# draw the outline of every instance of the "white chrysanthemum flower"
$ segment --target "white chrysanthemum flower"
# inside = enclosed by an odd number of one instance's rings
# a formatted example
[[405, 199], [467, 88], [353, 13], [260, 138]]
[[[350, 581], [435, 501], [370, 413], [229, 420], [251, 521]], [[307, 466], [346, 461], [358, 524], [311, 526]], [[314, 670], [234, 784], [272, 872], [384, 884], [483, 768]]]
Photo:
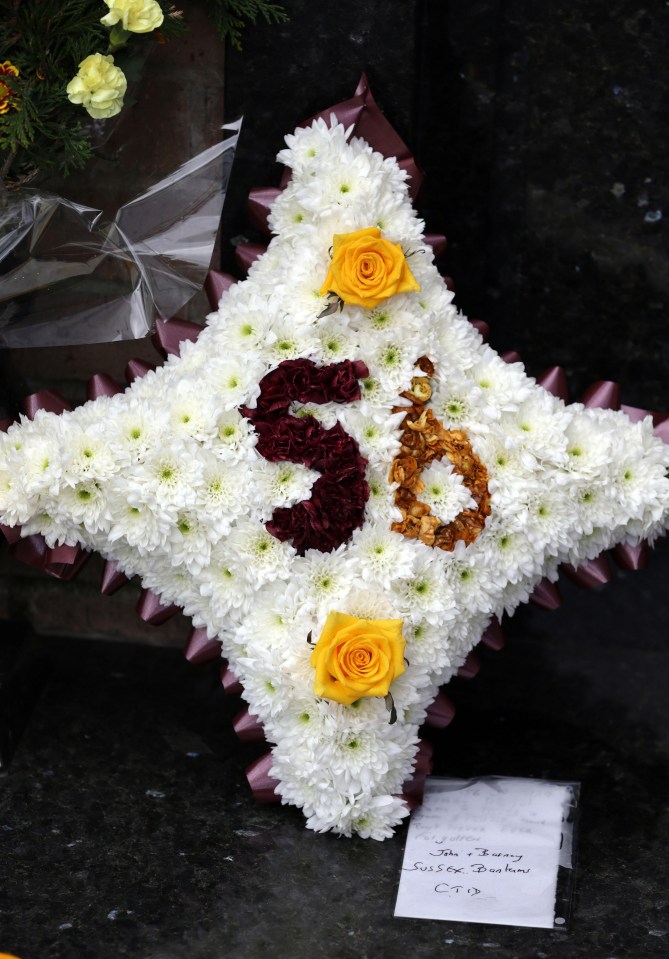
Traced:
[[367, 514], [379, 522], [385, 522], [389, 527], [393, 521], [402, 521], [402, 513], [395, 504], [394, 494], [397, 484], [389, 484], [387, 476], [387, 470], [373, 469], [368, 469], [366, 477], [369, 488], [369, 498], [367, 506]]
[[8, 491], [13, 481], [21, 488], [26, 496], [31, 496], [46, 492], [56, 494], [60, 486], [63, 473], [63, 457], [58, 432], [54, 431], [54, 435], [43, 435], [42, 432], [27, 436], [19, 455], [14, 454], [9, 461], [14, 464], [12, 469], [6, 471], [6, 482]]
[[479, 417], [479, 403], [482, 391], [473, 383], [462, 376], [456, 374], [451, 377], [436, 390], [431, 399], [431, 405], [437, 417], [447, 429], [456, 428], [471, 428], [470, 424], [475, 420], [477, 432], [487, 431], [487, 420], [494, 417]]
[[248, 514], [251, 508], [251, 489], [245, 472], [240, 469], [238, 464], [214, 461], [206, 464], [203, 469], [202, 482], [195, 494], [193, 511], [205, 518], [210, 529], [209, 538], [213, 541], [227, 534], [238, 517]]
[[170, 444], [150, 450], [142, 463], [133, 470], [129, 486], [137, 498], [160, 509], [179, 508], [186, 508], [192, 500], [194, 491], [202, 484], [202, 463], [187, 443], [178, 442], [174, 436]]
[[282, 318], [274, 321], [272, 325], [275, 340], [264, 347], [262, 354], [268, 364], [274, 366], [285, 361], [314, 355], [318, 349], [318, 341], [314, 329], [296, 326], [291, 318]]
[[224, 540], [212, 548], [208, 564], [201, 571], [198, 578], [201, 595], [208, 600], [212, 618], [215, 623], [225, 625], [230, 615], [243, 616], [248, 612], [253, 598], [249, 580], [243, 566], [239, 564], [238, 557], [228, 548]]
[[261, 524], [242, 519], [228, 537], [227, 544], [232, 554], [236, 557], [238, 562], [246, 571], [249, 580], [257, 586], [281, 578], [288, 578], [292, 559], [295, 555], [295, 550], [290, 544], [281, 542], [271, 535]]
[[195, 510], [182, 510], [177, 514], [175, 523], [170, 527], [167, 548], [171, 564], [175, 566], [186, 566], [191, 574], [197, 576], [203, 567], [208, 565], [211, 551], [212, 539], [209, 528], [202, 520], [202, 516]]
[[207, 378], [212, 394], [212, 401], [216, 402], [222, 411], [231, 411], [245, 403], [249, 405], [254, 404], [259, 393], [259, 383], [264, 373], [264, 365], [260, 356], [256, 353], [245, 354], [237, 353], [230, 353], [220, 356], [214, 356], [211, 360]]
[[435, 560], [434, 555], [417, 561], [411, 576], [396, 585], [398, 600], [402, 614], [413, 622], [417, 620], [425, 620], [434, 624], [443, 619], [446, 611], [456, 605], [450, 593], [443, 569]]
[[390, 335], [394, 332], [403, 331], [412, 326], [413, 315], [407, 308], [405, 304], [400, 303], [398, 297], [393, 297], [371, 310], [360, 311], [358, 325], [361, 333], [367, 333], [369, 338], [367, 342], [374, 343], [374, 339], [380, 334]]
[[316, 361], [323, 365], [341, 362], [346, 359], [354, 360], [361, 355], [357, 336], [340, 323], [329, 318], [320, 323], [317, 329], [316, 334], [319, 345], [316, 352]]
[[409, 812], [405, 803], [399, 798], [389, 795], [380, 795], [371, 797], [362, 797], [354, 803], [348, 804], [331, 816], [315, 813], [307, 819], [308, 827], [318, 832], [332, 831], [345, 836], [356, 834], [364, 838], [380, 840], [391, 837], [395, 828]]
[[342, 547], [330, 553], [325, 553], [312, 549], [308, 550], [298, 563], [299, 579], [296, 586], [301, 606], [307, 610], [317, 610], [323, 621], [331, 610], [345, 611], [340, 609], [358, 576], [357, 565]]
[[61, 514], [54, 516], [46, 508], [41, 512], [36, 512], [22, 524], [21, 535], [25, 537], [30, 535], [39, 534], [43, 536], [47, 546], [51, 548], [61, 545], [74, 546], [89, 538], [89, 534], [84, 531], [81, 526], [70, 518]]
[[366, 152], [353, 156], [348, 155], [346, 161], [341, 160], [321, 169], [318, 179], [306, 179], [302, 184], [297, 195], [305, 209], [312, 212], [321, 219], [326, 219], [334, 215], [342, 226], [341, 232], [349, 232], [362, 226], [362, 219], [368, 220], [363, 211], [369, 202], [368, 197], [375, 195], [380, 179], [380, 167], [374, 154]]
[[288, 148], [278, 152], [277, 161], [292, 169], [296, 178], [303, 179], [313, 176], [323, 161], [323, 157], [340, 156], [346, 151], [351, 128], [347, 129], [338, 123], [328, 124], [321, 117], [311, 125], [297, 130], [284, 138]]
[[232, 410], [220, 415], [217, 420], [218, 434], [218, 439], [213, 448], [214, 455], [232, 463], [249, 459], [252, 455], [255, 459], [253, 448], [255, 444], [255, 434], [249, 421], [236, 410]]
[[435, 460], [422, 473], [421, 478], [426, 487], [420, 494], [420, 500], [430, 507], [433, 514], [444, 524], [452, 522], [464, 509], [476, 509], [476, 503], [463, 481], [463, 477], [454, 471], [452, 464], [447, 460]]
[[296, 417], [301, 418], [309, 416], [317, 420], [326, 429], [332, 428], [338, 421], [338, 415], [341, 409], [341, 405], [334, 403], [322, 403], [324, 404], [308, 403], [303, 404], [295, 401], [290, 404], [289, 410], [289, 414]]
[[364, 357], [371, 376], [379, 382], [382, 390], [395, 395], [410, 387], [412, 378], [416, 373], [416, 351], [420, 349], [420, 345], [416, 343], [416, 337], [408, 335], [406, 330], [395, 334], [381, 337], [367, 333], [361, 334], [360, 355]]
[[265, 348], [275, 342], [276, 334], [271, 328], [271, 319], [262, 308], [262, 302], [258, 303], [255, 308], [250, 308], [237, 298], [224, 301], [223, 307], [219, 309], [218, 313], [212, 315], [220, 324], [216, 336], [216, 342], [222, 349], [244, 353], [256, 351]]
[[395, 596], [391, 593], [384, 592], [366, 584], [365, 589], [353, 587], [343, 600], [340, 611], [361, 619], [395, 619], [400, 618]]
[[101, 484], [92, 479], [79, 482], [75, 487], [69, 486], [64, 487], [60, 494], [59, 503], [64, 513], [76, 524], [81, 524], [90, 533], [95, 533], [104, 528], [109, 528], [110, 518], [107, 496]]
[[448, 631], [444, 626], [432, 623], [427, 619], [418, 619], [414, 621], [405, 623], [403, 631], [407, 642], [406, 657], [410, 663], [427, 668], [438, 673], [452, 665], [452, 649], [448, 639]]
[[319, 472], [297, 463], [260, 461], [255, 467], [252, 475], [253, 489], [252, 496], [259, 507], [261, 517], [265, 520], [269, 519], [274, 509], [280, 507], [289, 507], [301, 501], [309, 498], [313, 484], [321, 476]]
[[482, 568], [481, 563], [477, 561], [477, 554], [464, 548], [464, 544], [460, 541], [451, 555], [453, 559], [445, 571], [446, 580], [455, 605], [462, 609], [473, 608], [490, 613], [494, 607], [494, 595], [496, 583], [490, 581], [487, 570]]
[[524, 453], [528, 454], [533, 458], [527, 461], [529, 467], [533, 467], [537, 464], [550, 464], [562, 466], [567, 462], [567, 443], [565, 431], [571, 420], [571, 416], [562, 402], [544, 390], [534, 390], [531, 396], [522, 403], [514, 414], [503, 418], [502, 425], [506, 433], [515, 440]]
[[85, 481], [107, 479], [117, 470], [117, 464], [114, 456], [107, 443], [104, 432], [98, 424], [97, 428], [92, 426], [85, 430], [72, 429], [68, 438], [68, 443], [65, 458], [63, 477], [65, 482], [71, 485], [75, 485]]
[[191, 439], [210, 447], [217, 436], [217, 416], [219, 411], [213, 403], [203, 402], [202, 391], [202, 383], [199, 387], [190, 385], [186, 388], [176, 390], [169, 408], [168, 429], [174, 435], [180, 438]]
[[525, 533], [535, 550], [545, 550], [557, 554], [568, 548], [575, 539], [571, 528], [575, 511], [573, 499], [564, 492], [564, 487], [547, 485], [540, 491], [534, 491], [527, 499], [525, 503], [527, 510]]
[[401, 412], [385, 417], [366, 416], [351, 404], [343, 407], [339, 418], [346, 431], [355, 437], [359, 445], [361, 453], [369, 462], [372, 468], [379, 469], [391, 462], [394, 457], [398, 455], [400, 447], [399, 426], [405, 414]]
[[122, 484], [107, 490], [109, 512], [111, 517], [108, 539], [110, 544], [115, 544], [119, 541], [123, 541], [143, 555], [159, 549], [167, 542], [171, 522], [175, 514], [163, 508], [150, 505], [131, 493]]
[[387, 527], [370, 521], [360, 530], [356, 530], [353, 535], [351, 554], [357, 559], [362, 579], [390, 591], [392, 582], [405, 578], [411, 574], [416, 557], [416, 547], [405, 538], [391, 531]]
[[134, 402], [132, 398], [120, 410], [118, 415], [110, 422], [108, 432], [108, 442], [111, 450], [120, 463], [133, 462], [142, 457], [149, 449], [157, 444], [160, 438], [166, 436], [167, 420], [163, 410], [150, 412], [142, 404]]
[[487, 349], [482, 358], [466, 371], [467, 375], [481, 391], [481, 405], [485, 415], [498, 418], [502, 413], [515, 412], [530, 394], [532, 382], [526, 375], [521, 363], [506, 364], [493, 350]]
[[566, 429], [567, 447], [567, 470], [573, 475], [586, 480], [606, 473], [612, 457], [612, 436], [599, 418], [592, 414], [596, 411], [589, 411], [589, 415], [574, 416]]

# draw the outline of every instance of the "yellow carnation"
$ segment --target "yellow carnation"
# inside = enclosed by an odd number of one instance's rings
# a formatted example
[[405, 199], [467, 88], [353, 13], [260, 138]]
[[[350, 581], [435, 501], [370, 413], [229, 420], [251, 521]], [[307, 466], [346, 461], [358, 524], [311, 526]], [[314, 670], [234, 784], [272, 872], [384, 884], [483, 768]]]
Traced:
[[101, 23], [108, 27], [112, 27], [119, 23], [124, 30], [134, 33], [148, 33], [160, 26], [163, 22], [164, 16], [160, 5], [154, 0], [104, 0], [111, 11], [101, 19]]
[[127, 86], [127, 82], [122, 70], [115, 66], [113, 56], [96, 53], [85, 58], [79, 65], [78, 72], [68, 85], [66, 89], [69, 100], [73, 103], [82, 105], [92, 118], [99, 119], [106, 119], [119, 113], [123, 106], [123, 99]]

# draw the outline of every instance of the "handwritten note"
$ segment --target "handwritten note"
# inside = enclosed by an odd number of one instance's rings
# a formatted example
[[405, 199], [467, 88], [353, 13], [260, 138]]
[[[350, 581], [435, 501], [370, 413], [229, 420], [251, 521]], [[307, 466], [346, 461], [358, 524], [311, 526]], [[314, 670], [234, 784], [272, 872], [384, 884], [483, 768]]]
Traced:
[[558, 865], [569, 865], [564, 858], [565, 837], [571, 828], [565, 824], [569, 808], [574, 802], [571, 785], [534, 780], [492, 777], [474, 780], [427, 778], [423, 805], [413, 813], [407, 840], [395, 912], [395, 916], [552, 928], [556, 922], [555, 907]]

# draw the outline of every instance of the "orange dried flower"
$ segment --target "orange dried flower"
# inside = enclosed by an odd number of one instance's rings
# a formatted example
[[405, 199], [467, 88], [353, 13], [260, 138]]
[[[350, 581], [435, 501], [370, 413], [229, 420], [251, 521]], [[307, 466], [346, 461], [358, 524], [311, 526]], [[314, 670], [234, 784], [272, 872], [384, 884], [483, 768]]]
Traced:
[[[422, 357], [417, 364], [428, 377], [414, 377], [411, 388], [400, 395], [412, 402], [412, 407], [397, 407], [394, 412], [405, 411], [402, 429], [400, 452], [391, 465], [389, 481], [400, 484], [395, 492], [395, 504], [402, 514], [403, 519], [392, 524], [391, 529], [411, 539], [418, 539], [426, 545], [449, 551], [453, 550], [457, 541], [473, 542], [485, 526], [486, 519], [490, 512], [490, 499], [487, 470], [474, 451], [466, 434], [461, 430], [446, 430], [427, 405], [432, 393], [427, 379], [434, 374], [434, 366], [427, 357]], [[476, 509], [464, 509], [451, 523], [443, 524], [432, 514], [429, 506], [418, 499], [418, 495], [425, 487], [420, 474], [434, 461], [446, 457], [452, 464], [455, 472], [459, 473], [476, 504]]]

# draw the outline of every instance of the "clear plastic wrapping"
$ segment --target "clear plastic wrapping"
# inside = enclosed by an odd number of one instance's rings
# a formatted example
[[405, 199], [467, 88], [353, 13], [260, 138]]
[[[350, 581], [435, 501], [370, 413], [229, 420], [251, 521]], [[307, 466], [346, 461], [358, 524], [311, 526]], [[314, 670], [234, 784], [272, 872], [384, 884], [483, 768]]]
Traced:
[[99, 343], [145, 337], [151, 330], [157, 316], [172, 317], [202, 286], [210, 264], [241, 124], [239, 120], [227, 128], [233, 135], [195, 156], [139, 196], [122, 206], [110, 221], [100, 211], [36, 189], [0, 195], [0, 348]]

